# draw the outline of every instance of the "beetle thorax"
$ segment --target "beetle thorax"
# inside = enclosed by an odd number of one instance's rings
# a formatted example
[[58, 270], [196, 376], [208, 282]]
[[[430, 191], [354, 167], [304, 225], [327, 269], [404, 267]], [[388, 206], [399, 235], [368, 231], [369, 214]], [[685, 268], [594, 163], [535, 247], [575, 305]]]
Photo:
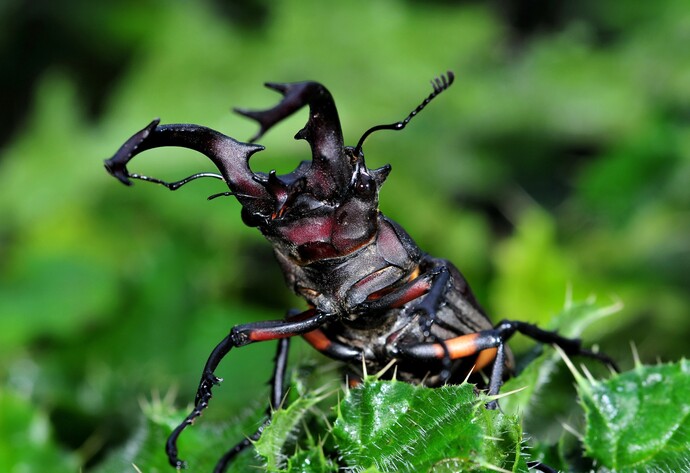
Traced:
[[336, 202], [317, 199], [310, 191], [291, 197], [289, 205], [283, 205], [278, 212], [273, 212], [270, 218], [263, 218], [258, 227], [273, 245], [291, 258], [295, 264], [304, 265], [319, 260], [344, 257], [348, 255], [372, 241], [376, 237], [378, 208], [378, 184], [363, 165], [355, 168], [352, 178]]

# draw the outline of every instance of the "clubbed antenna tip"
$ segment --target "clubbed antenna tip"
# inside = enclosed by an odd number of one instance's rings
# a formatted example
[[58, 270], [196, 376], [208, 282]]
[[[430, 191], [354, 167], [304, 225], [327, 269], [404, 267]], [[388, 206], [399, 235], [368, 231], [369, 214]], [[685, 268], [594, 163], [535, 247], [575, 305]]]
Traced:
[[452, 85], [454, 79], [454, 75], [452, 71], [447, 71], [445, 75], [443, 74], [431, 81], [433, 91], [428, 97], [423, 100], [421, 104], [414, 109], [404, 120], [391, 124], [374, 126], [366, 131], [359, 140], [355, 149], [355, 155], [358, 155], [361, 151], [364, 142], [368, 136], [377, 131], [384, 130], [402, 130], [411, 120], [415, 116], [420, 112], [438, 95]]

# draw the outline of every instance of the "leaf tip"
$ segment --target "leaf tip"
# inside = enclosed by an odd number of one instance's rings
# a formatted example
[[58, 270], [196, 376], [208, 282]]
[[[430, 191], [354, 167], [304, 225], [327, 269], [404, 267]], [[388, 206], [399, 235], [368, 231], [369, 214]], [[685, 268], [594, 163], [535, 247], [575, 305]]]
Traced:
[[572, 374], [581, 390], [585, 393], [591, 393], [591, 385], [586, 378], [581, 375], [570, 359], [566, 353], [558, 346], [554, 345], [555, 350], [557, 351], [569, 370]]

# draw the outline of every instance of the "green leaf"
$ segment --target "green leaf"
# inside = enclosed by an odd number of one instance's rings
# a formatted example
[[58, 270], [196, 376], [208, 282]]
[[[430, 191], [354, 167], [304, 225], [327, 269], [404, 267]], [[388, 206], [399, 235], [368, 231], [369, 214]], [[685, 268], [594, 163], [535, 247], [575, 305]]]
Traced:
[[686, 359], [676, 363], [653, 366], [638, 366], [633, 370], [604, 381], [588, 380], [576, 374], [582, 404], [586, 413], [587, 425], [584, 441], [586, 455], [594, 459], [600, 467], [600, 471], [615, 471], [621, 473], [646, 472], [666, 472], [688, 471], [688, 454], [690, 446], [690, 364]]
[[421, 471], [477, 471], [500, 468], [510, 471], [526, 471], [526, 466], [521, 459], [521, 430], [515, 419], [503, 416], [499, 411], [487, 411], [482, 404], [486, 401], [478, 398], [473, 386], [467, 383], [433, 389], [400, 382], [384, 382], [367, 379], [362, 385], [350, 390], [345, 399], [341, 402], [333, 433], [343, 460], [350, 466], [358, 470], [374, 469], [382, 471], [416, 472]]
[[[143, 406], [143, 418], [137, 433], [122, 447], [111, 454], [106, 461], [100, 464], [94, 473], [118, 473], [129, 472], [164, 473], [172, 470], [164, 450], [166, 441], [172, 431], [188, 413], [188, 409], [177, 410], [172, 407], [171, 399], [155, 399]], [[186, 461], [190, 471], [211, 471], [224, 452], [255, 430], [263, 416], [264, 408], [258, 407], [254, 410], [245, 412], [241, 418], [221, 424], [210, 422], [202, 417], [186, 429], [180, 438], [178, 444], [180, 458]], [[251, 452], [242, 453], [231, 463], [227, 473], [239, 473], [260, 467], [261, 461]]]
[[287, 460], [286, 471], [292, 473], [335, 473], [339, 470], [338, 466], [333, 459], [326, 457], [323, 449], [323, 445], [313, 445], [309, 448], [304, 450], [300, 449], [292, 456]]
[[[325, 396], [321, 390], [317, 390], [300, 397], [285, 408], [274, 411], [271, 418], [271, 422], [264, 430], [259, 440], [255, 442], [256, 452], [266, 459], [266, 471], [280, 471], [286, 463], [287, 458], [284, 452], [284, 448], [288, 442], [292, 441], [296, 431], [314, 406], [323, 400]], [[312, 457], [301, 454], [299, 459], [291, 458], [291, 465], [303, 465]], [[290, 469], [289, 471], [306, 471], [302, 468], [297, 470]]]
[[0, 471], [24, 472], [28, 473], [45, 471], [45, 465], [51, 465], [52, 471], [78, 471], [78, 462], [75, 454], [67, 454], [53, 442], [48, 416], [30, 404], [28, 400], [16, 393], [5, 389], [0, 389], [0, 455]]

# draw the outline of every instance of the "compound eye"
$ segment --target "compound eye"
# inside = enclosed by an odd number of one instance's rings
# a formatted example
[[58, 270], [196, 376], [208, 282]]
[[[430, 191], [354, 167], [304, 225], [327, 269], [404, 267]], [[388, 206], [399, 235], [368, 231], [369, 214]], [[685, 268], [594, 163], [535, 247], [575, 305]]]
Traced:
[[353, 189], [355, 194], [360, 197], [369, 197], [373, 196], [376, 192], [376, 183], [374, 179], [367, 173], [359, 172], [356, 176], [353, 183]]

